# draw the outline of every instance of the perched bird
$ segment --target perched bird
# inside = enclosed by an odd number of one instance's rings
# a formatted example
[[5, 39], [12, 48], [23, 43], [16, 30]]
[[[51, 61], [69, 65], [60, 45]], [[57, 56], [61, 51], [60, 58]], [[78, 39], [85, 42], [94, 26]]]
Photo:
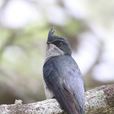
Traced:
[[46, 59], [43, 68], [43, 72], [44, 80], [46, 88], [46, 94], [48, 98], [56, 98], [62, 108], [69, 114], [84, 114], [84, 85], [83, 81], [82, 76], [78, 67], [71, 55], [71, 49], [68, 42], [65, 38], [59, 37], [55, 35], [54, 36], [54, 31], [55, 30], [51, 29], [48, 34], [47, 46], [46, 55]]

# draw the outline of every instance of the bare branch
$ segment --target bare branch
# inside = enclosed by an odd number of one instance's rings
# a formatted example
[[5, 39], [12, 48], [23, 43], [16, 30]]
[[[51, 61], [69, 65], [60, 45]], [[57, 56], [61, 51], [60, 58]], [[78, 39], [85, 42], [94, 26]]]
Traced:
[[[112, 85], [107, 85], [103, 86], [90, 90], [85, 93], [86, 100], [85, 107], [86, 114], [113, 114], [114, 112], [114, 84]], [[20, 100], [16, 100], [15, 104], [7, 105], [0, 105], [0, 114], [62, 114], [63, 112], [63, 111], [60, 107], [58, 103], [55, 99], [47, 99], [49, 100], [45, 100], [40, 102], [26, 104], [22, 104], [22, 101]]]

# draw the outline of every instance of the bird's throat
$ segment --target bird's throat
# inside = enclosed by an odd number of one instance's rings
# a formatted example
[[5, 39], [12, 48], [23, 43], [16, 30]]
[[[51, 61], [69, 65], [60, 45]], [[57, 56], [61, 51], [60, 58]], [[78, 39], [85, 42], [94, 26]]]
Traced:
[[64, 55], [64, 52], [58, 48], [58, 47], [53, 44], [49, 44], [47, 45], [46, 54], [46, 61], [50, 58], [56, 56]]

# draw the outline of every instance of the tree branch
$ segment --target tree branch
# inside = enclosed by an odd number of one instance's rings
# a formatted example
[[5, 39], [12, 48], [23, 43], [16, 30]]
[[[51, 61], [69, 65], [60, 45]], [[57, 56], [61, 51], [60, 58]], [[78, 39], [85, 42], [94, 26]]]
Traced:
[[[110, 85], [101, 86], [97, 88], [90, 90], [85, 93], [86, 101], [85, 106], [85, 110], [86, 114], [113, 114], [114, 112], [114, 84]], [[16, 100], [15, 104], [7, 105], [0, 105], [0, 114], [62, 114], [63, 112], [63, 111], [60, 107], [56, 100], [54, 99], [47, 99], [49, 100], [45, 100], [40, 102], [26, 104], [22, 104], [22, 101], [20, 100]]]

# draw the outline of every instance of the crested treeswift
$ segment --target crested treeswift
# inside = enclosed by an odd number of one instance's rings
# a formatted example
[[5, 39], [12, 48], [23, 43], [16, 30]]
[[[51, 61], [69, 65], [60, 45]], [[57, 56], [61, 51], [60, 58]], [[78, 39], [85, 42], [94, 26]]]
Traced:
[[45, 90], [47, 99], [48, 98], [56, 98], [62, 108], [69, 114], [84, 114], [84, 85], [82, 76], [79, 68], [77, 64], [74, 60], [71, 55], [71, 50], [70, 46], [68, 42], [65, 38], [54, 35], [54, 31], [55, 30], [51, 29], [48, 34], [47, 45], [46, 54], [46, 58], [45, 62], [43, 66], [43, 76], [45, 84], [46, 90]]

